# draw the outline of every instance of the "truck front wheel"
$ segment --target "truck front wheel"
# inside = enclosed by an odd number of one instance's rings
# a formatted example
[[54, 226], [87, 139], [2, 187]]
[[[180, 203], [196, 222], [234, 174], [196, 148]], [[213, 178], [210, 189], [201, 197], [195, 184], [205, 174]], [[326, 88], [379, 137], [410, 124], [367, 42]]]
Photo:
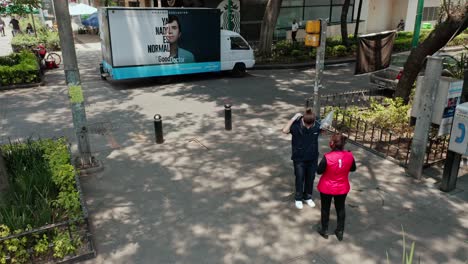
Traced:
[[245, 64], [243, 63], [236, 63], [232, 71], [232, 75], [236, 77], [241, 77], [245, 76], [246, 68]]

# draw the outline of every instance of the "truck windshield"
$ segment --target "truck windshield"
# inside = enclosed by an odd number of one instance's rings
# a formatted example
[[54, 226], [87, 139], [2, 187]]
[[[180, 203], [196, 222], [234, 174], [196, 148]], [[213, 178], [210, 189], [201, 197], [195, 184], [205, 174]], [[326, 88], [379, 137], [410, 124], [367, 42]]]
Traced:
[[230, 37], [231, 43], [231, 49], [234, 50], [248, 50], [250, 49], [248, 44], [240, 37]]

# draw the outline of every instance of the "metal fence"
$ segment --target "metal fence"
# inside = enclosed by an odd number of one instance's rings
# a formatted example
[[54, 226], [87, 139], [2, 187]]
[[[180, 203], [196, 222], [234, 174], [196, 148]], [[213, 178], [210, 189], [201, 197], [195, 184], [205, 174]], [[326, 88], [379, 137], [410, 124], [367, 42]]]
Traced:
[[[7, 240], [26, 238], [40, 238], [43, 234], [47, 234], [49, 238], [53, 237], [53, 234], [57, 232], [65, 232], [72, 243], [77, 249], [73, 255], [67, 256], [64, 259], [54, 258], [52, 253], [52, 249], [55, 245], [53, 243], [49, 243], [48, 254], [42, 257], [35, 257], [34, 252], [34, 245], [30, 243], [34, 239], [27, 239], [28, 243], [26, 249], [28, 254], [29, 262], [34, 264], [39, 263], [72, 263], [89, 259], [95, 257], [96, 253], [93, 242], [88, 219], [88, 212], [84, 202], [83, 195], [79, 179], [78, 174], [75, 174], [76, 186], [80, 199], [82, 215], [79, 218], [45, 226], [17, 234], [12, 235], [0, 239], [0, 245], [4, 245]], [[7, 264], [13, 263], [11, 256], [7, 254], [6, 259]]]
[[[374, 101], [381, 104], [385, 98], [391, 96], [393, 92], [384, 89], [376, 88], [371, 88], [369, 89], [357, 89], [338, 93], [324, 94], [320, 96], [320, 103], [322, 107], [328, 108], [332, 107], [333, 108], [347, 109], [349, 107], [359, 107], [365, 109], [371, 106], [371, 102]], [[313, 101], [313, 98], [309, 98], [309, 101]]]
[[[354, 116], [345, 112], [335, 113], [331, 131], [341, 133], [347, 136], [349, 140], [362, 147], [383, 157], [389, 157], [393, 159], [403, 166], [407, 165], [410, 154], [414, 127], [410, 127], [410, 131], [402, 132], [392, 131], [362, 119], [358, 116]], [[323, 116], [333, 109], [347, 109], [348, 107], [355, 106], [365, 109], [369, 107], [372, 99], [377, 102], [382, 103], [385, 97], [382, 90], [374, 89], [367, 89], [365, 90], [357, 90], [344, 93], [325, 95], [321, 96], [321, 115]], [[437, 136], [437, 132], [438, 128], [432, 127], [429, 134], [425, 162], [426, 167], [441, 162], [445, 160], [448, 148], [449, 136]]]

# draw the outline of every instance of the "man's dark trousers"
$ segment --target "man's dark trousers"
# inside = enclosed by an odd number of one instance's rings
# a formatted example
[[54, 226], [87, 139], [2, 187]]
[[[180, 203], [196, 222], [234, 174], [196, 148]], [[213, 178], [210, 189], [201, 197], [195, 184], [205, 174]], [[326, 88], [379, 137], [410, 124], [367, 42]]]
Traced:
[[299, 201], [312, 199], [313, 184], [317, 168], [317, 160], [313, 161], [294, 161], [295, 185], [295, 201]]

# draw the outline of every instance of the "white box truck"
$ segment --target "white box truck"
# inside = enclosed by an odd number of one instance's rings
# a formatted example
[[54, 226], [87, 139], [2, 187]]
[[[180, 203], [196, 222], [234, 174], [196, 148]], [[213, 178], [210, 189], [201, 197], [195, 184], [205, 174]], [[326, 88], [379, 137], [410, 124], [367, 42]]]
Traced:
[[242, 76], [246, 69], [253, 67], [255, 63], [254, 52], [245, 40], [238, 33], [220, 29], [220, 13], [219, 9], [201, 8], [129, 8], [108, 7], [99, 9], [99, 23], [102, 54], [101, 77], [116, 80], [209, 72], [230, 71]]

